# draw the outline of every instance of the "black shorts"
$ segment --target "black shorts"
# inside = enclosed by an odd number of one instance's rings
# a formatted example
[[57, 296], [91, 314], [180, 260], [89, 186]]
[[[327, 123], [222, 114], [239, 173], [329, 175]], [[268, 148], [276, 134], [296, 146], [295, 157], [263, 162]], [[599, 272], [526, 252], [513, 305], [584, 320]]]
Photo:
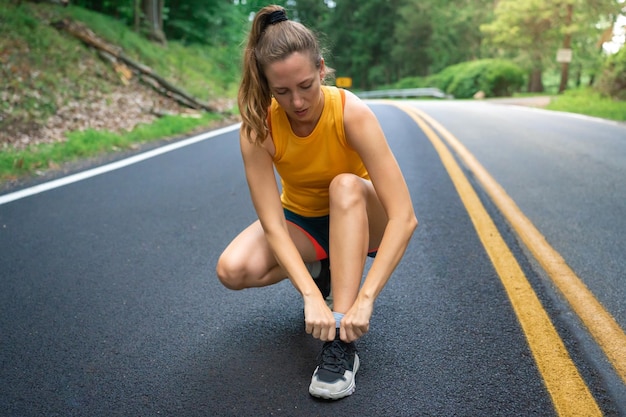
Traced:
[[[294, 225], [304, 232], [315, 247], [316, 257], [319, 260], [328, 258], [329, 250], [329, 217], [328, 215], [316, 217], [305, 217], [284, 208], [284, 212], [286, 220]], [[377, 249], [368, 251], [368, 256], [372, 257], [376, 256]]]

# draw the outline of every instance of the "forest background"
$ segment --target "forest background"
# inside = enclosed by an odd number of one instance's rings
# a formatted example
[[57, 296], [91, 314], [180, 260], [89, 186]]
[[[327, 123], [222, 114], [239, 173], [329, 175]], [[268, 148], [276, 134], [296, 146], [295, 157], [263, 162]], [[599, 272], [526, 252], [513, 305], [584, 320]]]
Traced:
[[[325, 59], [338, 70], [338, 76], [350, 76], [356, 89], [365, 90], [395, 83], [405, 77], [428, 76], [455, 64], [487, 58], [504, 58], [513, 60], [528, 72], [528, 91], [538, 92], [555, 87], [551, 72], [562, 70], [555, 58], [558, 50], [563, 48], [575, 50], [571, 65], [575, 84], [593, 83], [605, 60], [602, 45], [613, 38], [613, 29], [619, 15], [626, 7], [623, 0], [329, 0], [275, 0], [288, 9], [290, 18], [301, 22], [317, 32], [330, 52]], [[165, 43], [168, 39], [187, 43], [229, 48], [237, 55], [247, 23], [256, 11], [269, 3], [256, 0], [75, 0], [71, 3], [112, 16], [145, 33], [149, 38]], [[549, 84], [544, 87], [544, 78], [547, 74]]]
[[[257, 0], [70, 0], [34, 1], [0, 0], [0, 150], [0, 181], [51, 168], [76, 157], [92, 156], [104, 150], [133, 148], [133, 143], [182, 134], [228, 118], [235, 111], [234, 100], [240, 73], [241, 49], [253, 14], [268, 3]], [[493, 68], [512, 68], [522, 76], [514, 91], [505, 90], [505, 94], [562, 94], [550, 106], [578, 106], [580, 112], [626, 121], [626, 48], [618, 49], [624, 36], [615, 33], [617, 20], [626, 12], [625, 0], [275, 0], [286, 8], [289, 16], [315, 30], [327, 51], [324, 57], [339, 77], [350, 77], [354, 91], [432, 86], [450, 90], [453, 77], [461, 85], [465, 82], [473, 95], [479, 84], [471, 80]], [[147, 91], [146, 77], [119, 59], [95, 50], [61, 29], [68, 22], [77, 22], [132, 62], [144, 66], [203, 103], [212, 111], [189, 112], [187, 106]], [[571, 62], [556, 62], [559, 49], [572, 51]], [[604, 46], [616, 39], [610, 55]], [[584, 111], [591, 101], [596, 109]]]

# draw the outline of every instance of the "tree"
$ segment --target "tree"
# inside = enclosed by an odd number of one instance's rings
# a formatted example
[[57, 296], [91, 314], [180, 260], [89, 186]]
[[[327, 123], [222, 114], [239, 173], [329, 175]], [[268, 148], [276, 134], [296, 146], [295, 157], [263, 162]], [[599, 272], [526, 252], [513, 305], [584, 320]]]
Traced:
[[[573, 4], [569, 3], [566, 6], [566, 14], [565, 19], [563, 44], [562, 49], [565, 50], [571, 50], [572, 34], [571, 26], [572, 24], [573, 8], [574, 8]], [[567, 87], [569, 75], [569, 62], [562, 62], [561, 65], [562, 66], [561, 73], [561, 79], [558, 92], [560, 93], [564, 92]]]
[[164, 0], [141, 0], [141, 11], [143, 12], [143, 16], [148, 39], [150, 39], [158, 42], [164, 44], [166, 43], [166, 37], [163, 28], [163, 14]]
[[438, 72], [444, 68], [457, 63], [476, 60], [482, 58], [482, 45], [483, 35], [480, 30], [480, 25], [490, 20], [494, 11], [493, 0], [431, 0], [433, 5], [431, 16], [433, 20], [433, 32], [429, 50], [432, 65], [430, 72]]
[[[556, 50], [562, 47], [577, 47], [586, 43], [584, 37], [590, 37], [595, 40], [599, 39], [603, 30], [598, 23], [611, 18], [620, 8], [619, 0], [527, 0], [522, 2], [515, 0], [500, 0], [496, 8], [494, 20], [490, 23], [481, 25], [481, 29], [488, 37], [491, 45], [497, 48], [499, 54], [517, 58], [530, 72], [528, 91], [533, 92], [543, 91], [542, 73], [545, 67], [554, 67], [555, 63], [554, 58]], [[580, 67], [580, 60], [590, 59], [582, 54], [587, 53], [587, 48], [574, 49], [574, 62]], [[563, 65], [562, 70], [562, 79], [560, 88], [564, 89], [567, 85], [569, 65]]]
[[168, 17], [164, 28], [168, 38], [180, 40], [186, 43], [203, 44], [215, 46], [236, 45], [242, 42], [249, 14], [252, 1], [248, 1], [246, 5], [224, 0], [168, 0]]
[[288, 3], [288, 10], [290, 13], [290, 18], [298, 21], [310, 28], [318, 32], [326, 28], [326, 22], [329, 12], [329, 6], [322, 0], [293, 0]]
[[393, 78], [393, 70], [389, 65], [391, 61], [390, 56], [393, 44], [394, 23], [397, 18], [399, 0], [372, 0], [365, 2], [358, 0], [337, 0], [336, 7], [329, 9], [330, 13], [326, 32], [332, 43], [333, 52], [332, 61], [337, 71], [337, 75], [352, 77], [354, 85], [361, 89], [369, 89], [371, 86], [390, 82]]
[[394, 29], [395, 40], [391, 57], [400, 77], [415, 76], [423, 76], [438, 72], [447, 67], [458, 63], [482, 58], [482, 41], [483, 35], [479, 29], [480, 24], [484, 23], [490, 19], [493, 13], [493, 0], [402, 0]]
[[496, 7], [494, 20], [490, 23], [481, 25], [480, 29], [487, 35], [494, 46], [504, 49], [505, 53], [510, 51], [520, 59], [523, 66], [527, 67], [530, 71], [528, 91], [533, 92], [540, 92], [544, 90], [542, 79], [542, 74], [545, 62], [548, 56], [552, 57], [553, 46], [558, 34], [554, 26], [555, 12], [553, 1], [547, 0], [527, 0], [522, 2], [515, 0], [500, 0]]
[[626, 100], [626, 47], [622, 47], [617, 53], [608, 58], [604, 66], [600, 75], [596, 89], [603, 94], [613, 97], [620, 100]]
[[592, 86], [596, 78], [607, 58], [602, 45], [611, 38], [614, 25], [620, 13], [626, 12], [625, 3], [614, 0], [590, 0], [576, 3], [573, 20], [576, 28], [572, 41], [575, 54], [573, 63], [577, 69], [576, 83], [580, 86], [582, 70], [586, 70], [588, 74], [588, 84]]
[[394, 28], [394, 37], [395, 41], [391, 53], [391, 58], [397, 71], [397, 78], [412, 76], [423, 76], [428, 75], [432, 64], [432, 56], [430, 47], [434, 30], [431, 7], [425, 2], [414, 0], [408, 0], [399, 8], [398, 19]]

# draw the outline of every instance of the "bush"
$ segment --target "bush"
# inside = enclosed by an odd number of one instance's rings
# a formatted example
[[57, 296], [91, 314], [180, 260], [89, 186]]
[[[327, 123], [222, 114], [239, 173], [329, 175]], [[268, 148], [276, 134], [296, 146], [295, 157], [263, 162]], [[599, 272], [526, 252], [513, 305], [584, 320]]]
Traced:
[[410, 77], [404, 78], [397, 82], [393, 84], [392, 88], [402, 89], [421, 88], [429, 86], [425, 77], [421, 77]]
[[485, 93], [487, 97], [502, 97], [511, 96], [525, 85], [525, 72], [518, 66], [509, 61], [499, 60], [494, 60], [486, 64], [486, 71], [482, 74], [481, 81], [481, 88]]
[[602, 73], [597, 82], [596, 87], [597, 91], [605, 95], [621, 100], [626, 100], [626, 47], [622, 47], [617, 53], [609, 57], [604, 65]]
[[428, 81], [430, 86], [435, 87], [447, 92], [450, 85], [454, 80], [455, 77], [461, 66], [466, 64], [458, 64], [451, 66], [447, 67], [438, 73], [428, 77]]
[[[468, 63], [459, 64], [454, 75], [451, 82], [448, 86], [445, 91], [457, 98], [469, 98], [473, 97], [475, 93], [482, 90], [481, 81], [481, 77], [485, 69], [484, 61], [473, 61]], [[485, 90], [485, 96], [487, 96], [487, 92]]]
[[519, 91], [525, 83], [524, 71], [520, 67], [509, 61], [492, 59], [481, 60], [462, 63], [448, 67], [430, 78], [432, 84], [457, 98], [471, 98], [479, 91], [483, 91], [486, 97], [496, 97], [511, 96], [514, 92]]

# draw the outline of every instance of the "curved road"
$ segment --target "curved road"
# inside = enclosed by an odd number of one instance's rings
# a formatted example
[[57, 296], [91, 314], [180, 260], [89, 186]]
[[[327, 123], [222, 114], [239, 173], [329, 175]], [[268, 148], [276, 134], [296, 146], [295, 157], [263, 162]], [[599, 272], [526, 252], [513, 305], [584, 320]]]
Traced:
[[[227, 129], [156, 155], [133, 160], [58, 187], [0, 196], [0, 415], [7, 416], [201, 416], [353, 416], [512, 416], [589, 415], [589, 410], [607, 415], [626, 415], [626, 390], [622, 376], [544, 271], [472, 170], [448, 143], [456, 158], [444, 165], [441, 151], [415, 119], [425, 120], [411, 107], [437, 120], [472, 153], [563, 258], [622, 330], [626, 328], [625, 293], [626, 130], [624, 125], [557, 113], [488, 103], [416, 101], [395, 105], [372, 103], [406, 177], [420, 224], [401, 264], [377, 302], [370, 333], [359, 342], [361, 361], [355, 395], [333, 403], [310, 398], [307, 389], [321, 343], [304, 333], [301, 300], [288, 281], [269, 288], [231, 292], [220, 286], [213, 273], [218, 254], [238, 231], [254, 219], [240, 160], [236, 130]], [[533, 311], [546, 312], [568, 362], [583, 390], [569, 389], [570, 373], [542, 359], [533, 346], [553, 346], [536, 338], [521, 311], [533, 310], [525, 300], [517, 305], [492, 253], [513, 255], [504, 265], [516, 264], [539, 302]], [[481, 204], [469, 206], [462, 193], [475, 194], [496, 227], [487, 236], [501, 236], [507, 251], [494, 252], [482, 226], [475, 226]], [[555, 374], [562, 378], [556, 386], [547, 381]], [[473, 186], [460, 193], [463, 180]]]

